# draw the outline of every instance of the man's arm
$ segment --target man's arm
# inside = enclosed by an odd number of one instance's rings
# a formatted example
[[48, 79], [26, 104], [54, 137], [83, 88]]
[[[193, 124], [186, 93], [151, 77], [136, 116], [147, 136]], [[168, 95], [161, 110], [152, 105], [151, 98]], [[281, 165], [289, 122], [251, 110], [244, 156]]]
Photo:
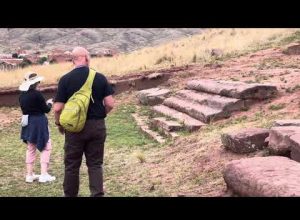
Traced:
[[114, 105], [114, 100], [112, 96], [113, 95], [108, 95], [110, 96], [106, 96], [103, 101], [105, 107], [106, 113], [107, 114], [113, 109]]
[[64, 134], [64, 130], [62, 126], [60, 125], [59, 121], [60, 115], [64, 107], [65, 103], [57, 102], [55, 102], [54, 105], [54, 110], [55, 120], [55, 124], [58, 126], [60, 133]]

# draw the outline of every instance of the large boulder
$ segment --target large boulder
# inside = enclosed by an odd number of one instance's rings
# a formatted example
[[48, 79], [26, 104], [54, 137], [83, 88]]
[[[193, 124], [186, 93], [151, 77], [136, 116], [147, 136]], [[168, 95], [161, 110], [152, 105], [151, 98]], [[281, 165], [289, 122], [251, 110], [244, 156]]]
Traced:
[[290, 137], [295, 134], [300, 132], [300, 127], [292, 126], [284, 126], [280, 127], [274, 127], [270, 129], [269, 141], [268, 148], [270, 155], [290, 156], [291, 148], [291, 144]]
[[239, 131], [225, 134], [222, 134], [221, 139], [223, 144], [226, 149], [233, 151], [233, 152], [242, 154], [243, 153], [248, 153], [253, 152], [257, 150], [260, 150], [266, 147], [268, 143], [267, 144], [266, 139], [269, 135], [269, 131], [268, 129], [260, 128], [246, 128], [248, 129], [243, 129]]
[[275, 156], [268, 157], [257, 157], [238, 160], [235, 160], [228, 163], [223, 171], [223, 176], [229, 190], [240, 196], [257, 197], [283, 197], [300, 196], [300, 164], [297, 162], [285, 157]]
[[137, 97], [138, 97], [140, 103], [144, 105], [154, 105], [161, 104], [164, 100], [166, 98], [171, 94], [170, 90], [166, 89], [155, 88], [151, 88], [151, 89], [142, 90], [137, 93]]

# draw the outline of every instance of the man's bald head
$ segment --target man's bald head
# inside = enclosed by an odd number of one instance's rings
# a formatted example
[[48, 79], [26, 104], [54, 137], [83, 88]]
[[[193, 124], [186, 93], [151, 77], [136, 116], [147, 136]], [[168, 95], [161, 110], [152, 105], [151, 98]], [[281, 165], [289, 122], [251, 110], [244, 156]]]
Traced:
[[76, 66], [81, 65], [85, 65], [89, 66], [90, 58], [89, 53], [85, 48], [81, 47], [75, 47], [72, 52], [73, 62]]

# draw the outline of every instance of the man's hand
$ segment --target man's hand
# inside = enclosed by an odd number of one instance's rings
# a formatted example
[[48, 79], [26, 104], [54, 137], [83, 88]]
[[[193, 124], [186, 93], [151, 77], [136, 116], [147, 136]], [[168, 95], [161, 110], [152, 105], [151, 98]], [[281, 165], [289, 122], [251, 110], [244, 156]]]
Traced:
[[105, 105], [106, 114], [107, 114], [113, 109], [114, 105], [114, 100], [112, 96], [112, 95], [105, 97], [103, 101], [104, 107]]
[[60, 125], [58, 125], [58, 129], [61, 134], [64, 135], [65, 133], [65, 129]]
[[54, 103], [55, 123], [58, 127], [59, 132], [63, 135], [64, 135], [65, 131], [63, 127], [59, 124], [59, 120], [61, 112], [64, 107], [64, 103], [60, 103], [56, 102], [57, 103]]

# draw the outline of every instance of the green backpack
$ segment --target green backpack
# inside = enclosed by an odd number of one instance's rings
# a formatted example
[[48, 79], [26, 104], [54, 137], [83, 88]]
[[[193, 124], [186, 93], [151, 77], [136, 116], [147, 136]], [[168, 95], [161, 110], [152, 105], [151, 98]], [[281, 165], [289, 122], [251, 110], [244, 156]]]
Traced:
[[66, 131], [73, 132], [80, 132], [83, 128], [85, 124], [90, 101], [91, 97], [93, 102], [92, 93], [92, 87], [94, 79], [96, 72], [95, 70], [90, 69], [88, 77], [86, 81], [79, 91], [75, 92], [69, 99], [65, 105], [60, 116], [60, 117], [59, 121], [61, 125]]

